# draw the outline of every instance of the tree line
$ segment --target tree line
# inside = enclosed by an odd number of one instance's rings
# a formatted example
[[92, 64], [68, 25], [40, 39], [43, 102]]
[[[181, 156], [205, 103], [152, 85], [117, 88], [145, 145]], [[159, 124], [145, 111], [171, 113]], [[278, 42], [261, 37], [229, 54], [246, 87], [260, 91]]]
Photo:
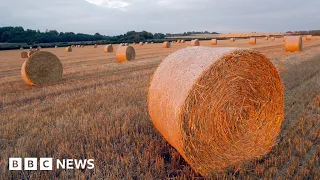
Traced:
[[66, 32], [59, 32], [55, 30], [46, 30], [45, 32], [41, 32], [38, 30], [33, 30], [29, 29], [25, 30], [24, 28], [19, 26], [20, 27], [0, 27], [0, 43], [26, 43], [30, 45], [34, 44], [45, 43], [68, 42], [98, 41], [113, 42], [135, 42], [151, 40], [156, 39], [164, 39], [165, 35], [161, 33], [156, 33], [154, 34], [146, 31], [138, 32], [134, 31], [130, 31], [125, 34], [116, 36], [107, 36], [96, 33], [93, 35], [80, 33]]

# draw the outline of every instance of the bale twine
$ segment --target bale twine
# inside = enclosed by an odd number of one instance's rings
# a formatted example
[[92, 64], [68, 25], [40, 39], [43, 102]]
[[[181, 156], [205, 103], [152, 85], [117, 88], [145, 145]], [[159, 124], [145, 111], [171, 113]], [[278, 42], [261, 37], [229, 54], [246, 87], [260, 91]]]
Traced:
[[105, 45], [104, 52], [105, 53], [109, 53], [113, 52], [113, 46], [111, 45], [107, 45], [106, 47]]
[[142, 46], [145, 44], [142, 42], [140, 42], [139, 45]]
[[200, 46], [200, 43], [198, 39], [194, 39], [196, 40], [192, 40], [190, 43], [191, 46]]
[[300, 36], [290, 36], [286, 37], [285, 47], [285, 51], [288, 52], [302, 51], [302, 37]]
[[21, 54], [21, 58], [28, 58], [28, 52], [26, 51], [22, 51]]
[[133, 60], [135, 59], [135, 49], [131, 46], [123, 46], [119, 48], [116, 53], [116, 58], [119, 63], [121, 63]]
[[66, 46], [66, 52], [72, 52], [72, 47], [68, 46], [67, 48]]
[[56, 55], [53, 54], [49, 52], [42, 51], [34, 54], [28, 59], [24, 62], [22, 66], [21, 73], [23, 80], [29, 85], [41, 85], [59, 81], [62, 77], [63, 69], [62, 64]]
[[211, 45], [217, 45], [217, 39], [212, 39], [211, 41]]
[[154, 73], [148, 95], [148, 109], [150, 117], [155, 127], [172, 146], [177, 150], [196, 172], [206, 176], [213, 171], [221, 171], [234, 165], [239, 165], [242, 161], [260, 157], [270, 151], [276, 141], [284, 115], [284, 89], [278, 72], [271, 62], [262, 54], [254, 50], [234, 48], [189, 47], [178, 51], [168, 56], [160, 65]]
[[171, 43], [168, 41], [167, 41], [163, 43], [163, 48], [171, 48]]
[[249, 40], [249, 44], [256, 44], [256, 38], [250, 38]]
[[312, 35], [306, 35], [305, 38], [307, 40], [312, 40]]

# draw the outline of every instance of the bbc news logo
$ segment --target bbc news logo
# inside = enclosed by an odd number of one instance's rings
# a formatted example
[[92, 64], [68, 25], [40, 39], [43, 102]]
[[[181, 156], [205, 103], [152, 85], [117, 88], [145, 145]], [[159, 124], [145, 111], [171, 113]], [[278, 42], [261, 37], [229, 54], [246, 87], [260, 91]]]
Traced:
[[[39, 158], [41, 159], [35, 158], [9, 158], [9, 170], [16, 171], [27, 170], [34, 171], [38, 170], [38, 168], [42, 171], [52, 171], [54, 166], [53, 161], [54, 163], [53, 158]], [[70, 170], [75, 169], [94, 169], [94, 160], [92, 159], [76, 160], [78, 159], [65, 159], [61, 160], [57, 159], [55, 164], [56, 169]]]

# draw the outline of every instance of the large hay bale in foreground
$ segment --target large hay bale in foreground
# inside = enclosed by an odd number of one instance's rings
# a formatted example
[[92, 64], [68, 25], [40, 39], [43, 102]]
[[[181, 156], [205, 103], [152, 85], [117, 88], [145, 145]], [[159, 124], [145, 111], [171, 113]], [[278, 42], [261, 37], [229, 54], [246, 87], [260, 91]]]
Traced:
[[105, 53], [109, 53], [113, 52], [113, 46], [111, 45], [107, 45], [106, 47], [105, 45], [104, 52]]
[[285, 47], [285, 51], [288, 52], [302, 51], [302, 37], [300, 36], [290, 36], [286, 37]]
[[312, 35], [306, 35], [305, 38], [307, 40], [312, 40]]
[[66, 46], [66, 52], [72, 52], [72, 47], [68, 46], [67, 48]]
[[29, 85], [41, 85], [56, 82], [60, 80], [61, 80], [62, 76], [63, 70], [62, 64], [58, 58], [58, 57], [51, 53], [49, 52], [41, 51], [32, 55], [29, 59], [24, 62], [22, 66], [21, 73], [23, 80]]
[[22, 51], [21, 54], [21, 58], [28, 58], [28, 52], [26, 51]]
[[163, 136], [183, 157], [195, 171], [205, 176], [214, 171], [220, 171], [232, 166], [237, 165], [243, 161], [261, 157], [270, 151], [276, 141], [284, 115], [284, 89], [278, 72], [271, 62], [262, 54], [256, 51], [247, 49], [232, 48], [189, 47], [178, 51], [170, 55], [162, 62], [154, 73], [148, 95], [148, 109], [150, 117], [155, 127]]
[[211, 45], [217, 45], [217, 39], [212, 39], [211, 41]]
[[249, 40], [249, 44], [256, 44], [256, 38], [250, 38]]
[[196, 40], [192, 40], [190, 43], [191, 46], [200, 46], [200, 43], [198, 39], [194, 39]]
[[171, 48], [171, 43], [168, 41], [167, 41], [163, 43], [163, 48]]
[[131, 46], [123, 46], [119, 48], [116, 53], [116, 58], [119, 63], [121, 63], [129, 61], [134, 60], [136, 55], [135, 53], [135, 49]]

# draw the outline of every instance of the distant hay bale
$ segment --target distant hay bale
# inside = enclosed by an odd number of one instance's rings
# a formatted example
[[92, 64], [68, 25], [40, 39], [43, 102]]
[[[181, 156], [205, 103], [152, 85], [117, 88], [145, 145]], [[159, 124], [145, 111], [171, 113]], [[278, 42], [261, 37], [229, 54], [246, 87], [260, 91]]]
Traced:
[[55, 46], [55, 48], [58, 48], [58, 46]]
[[139, 45], [142, 46], [145, 44], [142, 42], [140, 42]]
[[36, 54], [34, 53], [41, 51], [38, 49], [32, 49], [28, 51], [28, 58], [29, 58], [34, 54]]
[[162, 135], [182, 156], [191, 166], [194, 170], [205, 177], [211, 172], [218, 172], [247, 160], [258, 158], [268, 153], [274, 145], [284, 117], [284, 89], [278, 72], [271, 62], [262, 54], [254, 50], [235, 48], [188, 47], [175, 52], [163, 60], [153, 75], [148, 94], [148, 109], [150, 117], [155, 127]]
[[25, 48], [21, 47], [20, 46], [20, 50], [23, 50]]
[[29, 85], [41, 85], [56, 82], [60, 80], [61, 80], [62, 76], [63, 70], [62, 64], [58, 58], [58, 57], [51, 53], [49, 52], [41, 51], [34, 54], [28, 59], [24, 62], [21, 70], [21, 74], [24, 81]]
[[235, 38], [230, 38], [230, 42], [234, 42], [235, 40]]
[[111, 45], [107, 45], [106, 47], [105, 45], [104, 52], [105, 53], [109, 53], [113, 52], [113, 46]]
[[32, 49], [32, 47], [29, 47], [29, 49]]
[[312, 40], [312, 35], [306, 35], [305, 38], [307, 40]]
[[286, 40], [287, 36], [284, 36], [282, 40], [282, 42], [286, 42]]
[[128, 46], [129, 46], [129, 43], [126, 43], [123, 45]]
[[181, 40], [177, 40], [177, 43], [181, 43]]
[[96, 44], [95, 43], [94, 48], [97, 48], [99, 46]]
[[270, 38], [266, 37], [265, 36], [264, 40], [268, 40]]
[[119, 48], [116, 53], [116, 58], [119, 63], [121, 63], [129, 61], [134, 60], [136, 55], [135, 50], [132, 46], [123, 46]]
[[149, 44], [149, 42], [145, 42], [145, 44]]
[[181, 43], [185, 43], [185, 40], [181, 40]]
[[22, 51], [21, 54], [21, 58], [28, 58], [28, 52], [26, 51]]
[[72, 52], [72, 47], [68, 46], [67, 48], [66, 46], [66, 52]]
[[200, 43], [198, 39], [194, 39], [196, 40], [192, 40], [190, 43], [191, 46], [200, 46]]
[[217, 45], [217, 39], [212, 39], [211, 41], [211, 45]]
[[171, 43], [168, 41], [167, 41], [163, 43], [163, 48], [171, 48]]
[[135, 41], [133, 44], [134, 45], [136, 45]]
[[154, 42], [151, 42], [151, 44], [154, 44]]
[[271, 37], [271, 40], [274, 41], [275, 39], [275, 37]]
[[250, 38], [249, 40], [249, 44], [256, 44], [256, 38]]
[[300, 36], [287, 36], [286, 38], [285, 47], [285, 51], [288, 52], [302, 51], [302, 37]]

